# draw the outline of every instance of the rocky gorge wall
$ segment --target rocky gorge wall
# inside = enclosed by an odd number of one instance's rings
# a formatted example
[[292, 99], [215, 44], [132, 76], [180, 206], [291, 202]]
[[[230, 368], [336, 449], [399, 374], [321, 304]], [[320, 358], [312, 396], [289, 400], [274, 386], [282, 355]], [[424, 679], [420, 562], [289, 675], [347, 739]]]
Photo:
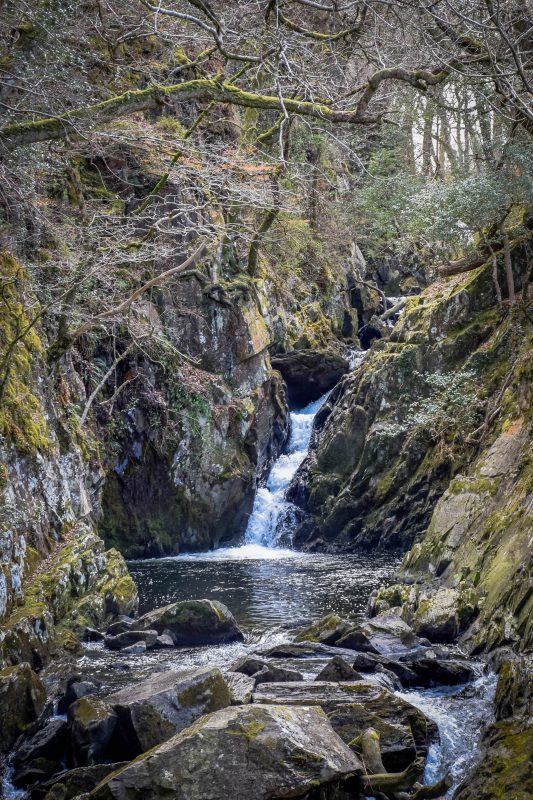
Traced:
[[369, 605], [369, 616], [397, 614], [418, 633], [433, 643], [457, 643], [465, 652], [485, 658], [498, 677], [493, 718], [482, 733], [482, 754], [453, 796], [461, 800], [493, 800], [506, 797], [529, 798], [532, 790], [533, 730], [531, 712], [533, 677], [533, 411], [533, 320], [531, 316], [531, 263], [528, 248], [521, 243], [513, 251], [515, 281], [522, 293], [518, 306], [498, 308], [490, 264], [428, 288], [419, 298], [411, 300], [389, 340], [375, 343], [363, 364], [337, 386], [319, 418], [312, 451], [291, 488], [292, 497], [307, 513], [294, 540], [306, 549], [330, 551], [410, 546], [398, 574], [399, 582], [374, 594]]
[[[361, 365], [339, 383], [316, 420], [317, 429], [308, 459], [304, 462], [289, 491], [289, 496], [306, 514], [295, 535], [295, 544], [305, 549], [335, 551], [382, 548], [407, 549], [424, 534], [437, 501], [447, 489], [453, 476], [473, 462], [481, 439], [492, 427], [486, 421], [486, 414], [490, 415], [531, 323], [518, 312], [510, 317], [498, 309], [490, 264], [475, 271], [433, 284], [419, 296], [411, 298], [389, 338], [375, 342]], [[527, 257], [518, 248], [515, 254], [515, 277], [518, 287], [528, 267]]]
[[[31, 314], [35, 312], [35, 301], [25, 272], [15, 259], [5, 253], [0, 256], [2, 284], [2, 397], [0, 449], [1, 464], [0, 543], [0, 667], [25, 661], [38, 668], [54, 649], [76, 646], [75, 632], [85, 620], [94, 623], [135, 608], [137, 593], [121, 555], [115, 550], [105, 551], [102, 541], [96, 535], [91, 517], [96, 503], [103, 474], [79, 428], [70, 402], [77, 385], [66, 369], [51, 374], [45, 359], [46, 338], [39, 324], [31, 325]], [[9, 345], [21, 330], [27, 332], [10, 351]]]

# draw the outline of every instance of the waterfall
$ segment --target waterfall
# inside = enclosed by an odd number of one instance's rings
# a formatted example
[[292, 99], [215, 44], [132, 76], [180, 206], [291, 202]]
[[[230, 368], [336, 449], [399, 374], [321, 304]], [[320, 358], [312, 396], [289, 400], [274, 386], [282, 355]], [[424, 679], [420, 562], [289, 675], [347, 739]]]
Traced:
[[270, 548], [275, 547], [279, 536], [279, 523], [290, 512], [291, 504], [285, 500], [285, 493], [296, 471], [307, 455], [315, 416], [327, 397], [327, 394], [302, 409], [290, 413], [291, 431], [287, 452], [280, 456], [272, 467], [266, 485], [258, 490], [251, 515], [249, 519], [245, 535], [246, 545], [259, 545]]

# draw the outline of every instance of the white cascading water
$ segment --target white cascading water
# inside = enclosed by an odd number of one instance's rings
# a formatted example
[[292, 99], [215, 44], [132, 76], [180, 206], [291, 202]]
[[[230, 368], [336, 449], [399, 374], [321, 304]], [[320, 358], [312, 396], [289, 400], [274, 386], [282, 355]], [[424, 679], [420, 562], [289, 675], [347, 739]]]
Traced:
[[266, 485], [258, 490], [251, 515], [249, 519], [245, 535], [246, 546], [257, 545], [268, 548], [275, 547], [279, 536], [278, 525], [282, 512], [290, 505], [285, 499], [285, 494], [291, 480], [307, 454], [312, 432], [314, 418], [326, 399], [327, 394], [298, 411], [290, 412], [291, 432], [287, 452], [279, 457], [272, 467]]

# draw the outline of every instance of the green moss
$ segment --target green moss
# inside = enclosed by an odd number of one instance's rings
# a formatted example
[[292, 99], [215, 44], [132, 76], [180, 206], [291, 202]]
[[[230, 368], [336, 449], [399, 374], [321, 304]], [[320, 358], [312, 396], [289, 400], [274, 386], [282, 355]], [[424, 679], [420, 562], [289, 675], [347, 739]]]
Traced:
[[16, 446], [20, 453], [31, 455], [38, 451], [49, 453], [53, 447], [39, 400], [31, 388], [35, 360], [41, 355], [43, 348], [36, 331], [24, 309], [22, 298], [26, 279], [24, 271], [18, 262], [6, 253], [0, 252], [0, 382], [3, 386], [0, 407], [0, 433]]
[[451, 482], [449, 486], [450, 494], [457, 495], [464, 493], [484, 494], [486, 493], [494, 497], [498, 490], [499, 483], [496, 479], [479, 477], [480, 478], [472, 478], [456, 477]]

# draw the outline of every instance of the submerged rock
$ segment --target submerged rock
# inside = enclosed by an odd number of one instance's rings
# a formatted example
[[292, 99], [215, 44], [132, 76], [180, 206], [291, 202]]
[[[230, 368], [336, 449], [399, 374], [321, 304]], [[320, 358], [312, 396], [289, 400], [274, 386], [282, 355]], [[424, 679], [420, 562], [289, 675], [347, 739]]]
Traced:
[[189, 728], [104, 781], [91, 795], [92, 800], [160, 800], [171, 796], [176, 800], [202, 800], [226, 798], [233, 800], [272, 800], [283, 797], [302, 797], [313, 790], [321, 789], [321, 797], [327, 800], [334, 797], [335, 790], [344, 779], [363, 774], [361, 762], [333, 731], [323, 711], [317, 708], [287, 708], [273, 705], [269, 707], [251, 706], [224, 709], [201, 719]]
[[180, 601], [152, 611], [139, 618], [136, 622], [136, 627], [140, 630], [153, 630], [160, 634], [167, 634], [171, 636], [176, 646], [195, 646], [211, 644], [219, 644], [234, 641], [242, 641], [244, 637], [229, 609], [219, 601], [202, 600]]
[[320, 706], [326, 713], [335, 731], [348, 745], [370, 726], [379, 732], [383, 761], [388, 772], [402, 771], [418, 756], [425, 756], [430, 742], [437, 734], [436, 726], [418, 709], [377, 684], [368, 681], [346, 682], [328, 682], [306, 681], [298, 683], [280, 683], [264, 684], [255, 691], [253, 698], [254, 704], [297, 706]]
[[0, 753], [6, 753], [12, 746], [18, 737], [30, 723], [37, 719], [43, 710], [45, 703], [46, 695], [44, 686], [39, 678], [27, 663], [23, 663], [0, 670], [0, 718], [1, 722]]

